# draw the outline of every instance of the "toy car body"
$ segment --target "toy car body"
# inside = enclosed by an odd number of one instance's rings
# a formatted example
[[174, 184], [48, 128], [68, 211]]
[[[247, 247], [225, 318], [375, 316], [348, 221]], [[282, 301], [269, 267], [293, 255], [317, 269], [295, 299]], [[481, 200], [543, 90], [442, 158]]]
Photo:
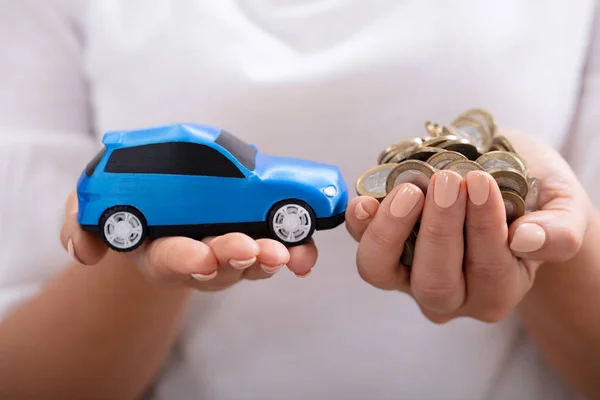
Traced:
[[77, 185], [79, 208], [77, 219], [84, 230], [99, 233], [110, 248], [117, 251], [130, 251], [140, 246], [147, 237], [182, 236], [197, 238], [220, 235], [230, 232], [241, 232], [255, 238], [265, 237], [275, 239], [289, 246], [305, 243], [316, 230], [332, 229], [343, 223], [348, 199], [347, 186], [338, 167], [300, 159], [272, 156], [260, 152], [256, 146], [247, 144], [225, 130], [201, 124], [175, 124], [137, 130], [107, 132], [102, 139], [103, 148], [82, 172]]

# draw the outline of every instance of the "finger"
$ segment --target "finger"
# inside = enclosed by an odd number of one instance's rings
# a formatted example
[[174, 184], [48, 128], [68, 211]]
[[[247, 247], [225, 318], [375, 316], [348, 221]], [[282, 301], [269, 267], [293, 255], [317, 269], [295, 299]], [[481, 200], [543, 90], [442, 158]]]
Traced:
[[318, 250], [313, 239], [311, 239], [303, 245], [291, 247], [289, 250], [290, 258], [287, 264], [289, 270], [299, 277], [306, 277], [310, 275], [312, 269], [315, 265], [318, 257]]
[[466, 235], [467, 241], [465, 258], [467, 294], [465, 306], [470, 316], [486, 322], [496, 322], [503, 319], [519, 302], [526, 290], [527, 272], [520, 266], [507, 245], [508, 229], [504, 204], [500, 190], [495, 180], [488, 173], [481, 171], [473, 171], [468, 174], [466, 179], [468, 196], [466, 220]]
[[350, 235], [358, 242], [364, 233], [369, 223], [379, 208], [379, 202], [374, 198], [367, 196], [360, 196], [354, 198], [350, 201], [346, 210], [346, 214], [345, 219], [346, 223], [346, 227]]
[[411, 290], [416, 300], [425, 308], [440, 314], [452, 313], [462, 305], [465, 299], [465, 285], [463, 269], [464, 236], [463, 232], [466, 209], [466, 186], [461, 176], [455, 172], [443, 170], [435, 173], [430, 182], [416, 243], [411, 276]]
[[257, 258], [260, 252], [260, 248], [257, 242], [245, 234], [234, 232], [208, 240], [209, 245], [212, 249], [220, 264], [227, 271], [238, 271], [241, 276], [242, 271], [252, 266], [257, 262]]
[[212, 249], [205, 243], [184, 237], [169, 237], [155, 240], [143, 245], [127, 255], [132, 257], [144, 275], [154, 281], [175, 282], [186, 281], [192, 278], [201, 281], [207, 281], [216, 277], [219, 263]]
[[257, 262], [252, 266], [248, 268], [244, 271], [243, 276], [245, 279], [252, 280], [265, 279], [270, 277], [282, 268], [283, 265], [287, 264], [290, 259], [290, 255], [288, 249], [281, 243], [277, 241], [269, 239], [260, 239], [256, 241], [260, 249], [260, 252], [257, 258]]
[[78, 263], [82, 265], [93, 265], [99, 262], [104, 256], [108, 249], [107, 247], [99, 236], [82, 230], [77, 220], [78, 205], [76, 194], [73, 190], [66, 201], [65, 218], [60, 234], [60, 239], [63, 246], [72, 258]]
[[380, 289], [393, 290], [407, 290], [408, 274], [406, 268], [400, 268], [400, 260], [405, 242], [414, 227], [422, 209], [424, 201], [424, 196], [421, 190], [415, 185], [407, 183], [398, 186], [383, 200], [372, 220], [368, 225], [359, 243], [357, 254], [357, 265], [360, 276], [368, 283]]
[[510, 248], [516, 256], [525, 259], [559, 263], [568, 261], [577, 254], [581, 246], [587, 227], [587, 205], [570, 194], [555, 198], [545, 205], [543, 210], [530, 213], [516, 220], [509, 228], [509, 238]]

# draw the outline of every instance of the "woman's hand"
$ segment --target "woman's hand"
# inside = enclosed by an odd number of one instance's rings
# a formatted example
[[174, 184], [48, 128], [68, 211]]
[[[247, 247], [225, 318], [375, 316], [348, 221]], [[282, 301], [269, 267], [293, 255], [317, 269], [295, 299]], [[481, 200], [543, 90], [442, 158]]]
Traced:
[[[132, 252], [119, 254], [119, 256], [128, 257], [139, 267], [143, 275], [153, 282], [180, 283], [200, 290], [211, 291], [225, 289], [243, 279], [256, 280], [269, 278], [285, 265], [297, 276], [304, 277], [309, 274], [317, 259], [317, 248], [312, 240], [306, 244], [288, 249], [282, 243], [269, 239], [255, 240], [241, 233], [232, 233], [199, 241], [183, 237], [172, 237], [162, 238], [147, 242]], [[62, 244], [75, 261], [83, 265], [93, 265], [99, 262], [109, 250], [100, 237], [82, 230], [76, 220], [77, 208], [77, 197], [74, 191], [68, 198], [66, 206], [66, 217], [60, 236]]]
[[[405, 184], [394, 189], [380, 204], [374, 198], [360, 197], [352, 199], [347, 210], [347, 229], [358, 242], [357, 264], [359, 273], [365, 281], [378, 288], [403, 291], [414, 297], [426, 317], [436, 323], [443, 323], [457, 317], [466, 316], [488, 322], [495, 322], [504, 319], [532, 287], [538, 267], [544, 262], [564, 262], [572, 258], [579, 250], [586, 231], [591, 208], [589, 199], [569, 166], [554, 150], [535, 140], [521, 134], [503, 133], [509, 138], [528, 165], [530, 176], [538, 178], [541, 182], [538, 210], [524, 216], [507, 226], [503, 201], [497, 183], [488, 173], [472, 171], [464, 180], [457, 174], [450, 171], [438, 171], [431, 180], [426, 197], [415, 185]], [[403, 245], [422, 211], [422, 216], [411, 272], [399, 264]]]

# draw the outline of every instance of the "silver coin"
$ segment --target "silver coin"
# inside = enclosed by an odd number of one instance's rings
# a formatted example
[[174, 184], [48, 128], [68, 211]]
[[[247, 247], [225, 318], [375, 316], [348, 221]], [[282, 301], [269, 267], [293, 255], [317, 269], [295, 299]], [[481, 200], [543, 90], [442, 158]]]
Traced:
[[386, 184], [387, 178], [391, 170], [398, 165], [389, 163], [385, 164], [379, 165], [370, 169], [361, 175], [361, 177], [357, 180], [356, 189], [357, 194], [361, 196], [369, 196], [381, 200], [386, 197]]
[[404, 183], [411, 183], [417, 186], [425, 194], [427, 191], [430, 179], [435, 172], [435, 169], [430, 165], [425, 162], [417, 160], [408, 160], [399, 164], [389, 173], [386, 184], [386, 194], [388, 194], [397, 186]]
[[393, 155], [401, 152], [405, 152], [410, 149], [414, 149], [423, 142], [420, 138], [412, 138], [410, 139], [406, 139], [389, 146], [383, 151], [379, 155], [377, 159], [377, 164], [383, 164], [388, 162], [386, 161], [393, 157]]
[[477, 121], [475, 121], [467, 117], [461, 117], [453, 122], [451, 125], [465, 133], [470, 137], [469, 139], [470, 143], [476, 147], [480, 153], [488, 152], [492, 142], [492, 135], [486, 127], [486, 126]]
[[426, 161], [432, 156], [439, 153], [445, 152], [445, 150], [435, 147], [422, 147], [417, 150], [406, 159], [409, 160], [415, 160]]
[[464, 155], [467, 159], [472, 160], [476, 160], [480, 155], [479, 150], [466, 139], [458, 139], [454, 141], [448, 141], [443, 143], [439, 145], [440, 148], [451, 151], [454, 151]]
[[510, 224], [511, 223], [525, 214], [525, 204], [523, 198], [513, 191], [508, 189], [502, 189], [501, 192], [505, 208], [507, 222]]
[[444, 151], [437, 154], [432, 155], [429, 159], [426, 160], [428, 164], [432, 165], [435, 169], [444, 169], [449, 163], [460, 160], [468, 160], [465, 156], [460, 153], [452, 151]]
[[494, 169], [487, 171], [496, 181], [500, 189], [507, 189], [511, 190], [516, 193], [522, 198], [526, 198], [528, 190], [528, 184], [526, 179], [524, 175], [515, 169], [509, 168], [505, 168], [501, 169]]
[[448, 170], [453, 171], [459, 174], [462, 178], [466, 178], [467, 174], [472, 171], [481, 171], [483, 170], [479, 164], [473, 161], [469, 160], [458, 160], [450, 163], [445, 166], [443, 170]]
[[517, 170], [526, 175], [526, 168], [524, 164], [520, 158], [516, 154], [506, 151], [491, 151], [484, 154], [475, 161], [480, 164], [484, 170], [488, 171], [494, 169], [501, 169], [512, 168]]
[[460, 114], [456, 119], [464, 118], [468, 118], [477, 121], [486, 127], [492, 136], [495, 136], [497, 129], [497, 124], [495, 119], [490, 113], [483, 109], [479, 108], [472, 108]]
[[525, 202], [525, 213], [529, 213], [532, 212], [537, 211], [538, 207], [539, 196], [541, 183], [540, 183], [539, 179], [535, 178], [527, 178], [528, 186], [528, 191], [527, 195], [524, 200]]

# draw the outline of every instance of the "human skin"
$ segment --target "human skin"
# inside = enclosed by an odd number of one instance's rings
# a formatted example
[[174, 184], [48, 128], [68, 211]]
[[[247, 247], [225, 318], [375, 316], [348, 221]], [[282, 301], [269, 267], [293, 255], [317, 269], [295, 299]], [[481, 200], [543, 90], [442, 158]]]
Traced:
[[254, 240], [245, 235], [234, 233], [201, 241], [178, 237], [160, 239], [147, 243], [132, 253], [118, 253], [108, 250], [99, 238], [80, 229], [75, 218], [77, 210], [76, 197], [72, 195], [68, 198], [66, 217], [61, 236], [63, 247], [73, 256], [73, 262], [58, 275], [35, 296], [14, 310], [0, 325], [0, 398], [95, 398], [128, 399], [139, 398], [151, 385], [178, 335], [183, 315], [192, 292], [226, 290], [242, 280], [268, 279], [285, 267], [299, 277], [308, 276], [318, 257], [314, 242], [288, 249], [278, 242], [268, 239]]
[[[395, 188], [380, 204], [374, 198], [358, 197], [351, 200], [346, 213], [348, 230], [358, 243], [357, 262], [358, 272], [365, 281], [378, 289], [402, 291], [412, 296], [426, 318], [441, 325], [461, 316], [491, 323], [500, 321], [513, 312], [518, 312], [524, 325], [547, 359], [577, 391], [592, 398], [600, 398], [600, 255], [600, 221], [599, 214], [566, 161], [554, 150], [527, 135], [503, 131], [529, 166], [529, 175], [540, 179], [541, 185], [538, 210], [524, 216], [507, 226], [504, 206], [498, 186], [490, 175], [482, 171], [470, 172], [465, 179], [450, 171], [439, 171], [432, 177], [426, 195], [413, 184], [405, 184]], [[411, 271], [399, 264], [403, 245], [421, 213], [422, 218]]]

